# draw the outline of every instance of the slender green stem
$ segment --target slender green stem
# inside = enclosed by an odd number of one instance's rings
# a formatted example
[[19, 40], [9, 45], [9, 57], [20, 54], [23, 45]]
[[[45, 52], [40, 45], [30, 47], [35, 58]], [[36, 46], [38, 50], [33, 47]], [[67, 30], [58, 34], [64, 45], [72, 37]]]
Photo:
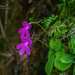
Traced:
[[61, 18], [63, 15], [65, 9], [66, 3], [66, 1], [64, 1], [64, 6], [59, 18], [60, 21], [61, 19]]
[[39, 24], [37, 24], [38, 26], [42, 28], [44, 32], [46, 32], [49, 36], [49, 33]]
[[35, 23], [39, 23], [44, 20], [42, 18], [40, 21], [34, 22], [30, 22], [30, 24]]
[[36, 38], [30, 38], [36, 40], [42, 43], [47, 47], [49, 47], [49, 45], [48, 45], [42, 41]]
[[40, 27], [41, 27], [43, 31], [47, 33], [48, 36], [50, 34], [39, 24], [37, 23], [39, 22], [30, 22], [30, 24], [36, 24]]

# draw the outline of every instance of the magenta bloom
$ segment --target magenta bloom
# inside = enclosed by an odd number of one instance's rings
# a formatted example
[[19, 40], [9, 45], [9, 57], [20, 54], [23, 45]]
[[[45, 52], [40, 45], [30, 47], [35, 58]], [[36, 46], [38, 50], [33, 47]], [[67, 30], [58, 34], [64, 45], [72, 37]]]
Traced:
[[[17, 49], [20, 49], [19, 53], [20, 55], [23, 55], [24, 52], [26, 50], [27, 55], [30, 55], [30, 49], [29, 49], [29, 45], [31, 45], [32, 44], [32, 40], [30, 38], [29, 39], [23, 39], [23, 38], [21, 39], [23, 43], [21, 43], [17, 45]], [[20, 48], [21, 48], [21, 49]]]
[[[27, 30], [31, 29], [31, 25], [29, 23], [25, 21], [23, 21], [22, 24], [24, 28], [19, 29], [18, 33], [22, 33], [21, 34], [20, 38], [23, 38], [28, 39], [30, 36], [29, 31]], [[26, 35], [26, 36], [25, 37], [25, 35]]]
[[31, 30], [31, 26], [28, 22], [24, 21], [22, 22], [23, 28], [19, 29], [19, 31], [17, 32], [21, 33], [20, 37], [22, 42], [23, 43], [21, 43], [17, 45], [17, 49], [20, 49], [19, 54], [22, 55], [23, 55], [24, 51], [26, 50], [27, 55], [30, 55], [30, 51], [29, 46], [30, 45], [32, 44], [32, 40], [28, 37], [30, 37], [29, 30], [30, 28]]

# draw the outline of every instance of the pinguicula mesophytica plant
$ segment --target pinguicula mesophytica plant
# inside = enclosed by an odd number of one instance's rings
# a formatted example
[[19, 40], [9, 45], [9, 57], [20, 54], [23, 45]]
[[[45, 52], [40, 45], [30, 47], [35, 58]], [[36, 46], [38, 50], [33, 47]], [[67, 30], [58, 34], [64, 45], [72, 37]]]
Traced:
[[[22, 24], [24, 28], [19, 29], [18, 33], [21, 33], [20, 37], [22, 42], [23, 42], [17, 45], [17, 49], [20, 49], [19, 53], [20, 55], [23, 55], [24, 52], [26, 48], [26, 53], [27, 53], [27, 55], [30, 55], [30, 50], [29, 47], [32, 44], [32, 40], [30, 39], [29, 29], [31, 29], [31, 25], [28, 22], [23, 21]], [[25, 36], [25, 34], [27, 35]], [[20, 48], [21, 48], [21, 49]]]
[[[21, 33], [21, 36], [20, 36], [22, 43], [21, 43], [17, 45], [17, 49], [20, 49], [19, 53], [21, 56], [24, 52], [26, 48], [26, 52], [29, 56], [30, 55], [30, 51], [29, 47], [32, 43], [32, 40], [31, 39], [37, 40], [42, 43], [47, 47], [49, 48], [48, 56], [48, 60], [45, 66], [45, 71], [47, 75], [52, 75], [52, 73], [53, 67], [54, 67], [59, 70], [62, 71], [64, 71], [71, 67], [72, 64], [74, 64], [73, 75], [75, 75], [75, 17], [73, 17], [69, 15], [66, 14], [65, 16], [64, 14], [67, 10], [65, 9], [67, 1], [72, 4], [75, 3], [75, 2], [72, 2], [71, 1], [71, 0], [68, 1], [69, 0], [63, 0], [64, 2], [63, 10], [62, 11], [60, 15], [61, 16], [57, 16], [53, 15], [51, 17], [45, 18], [44, 19], [37, 22], [32, 22], [28, 23], [24, 21], [23, 22], [22, 24], [24, 28], [19, 29], [19, 33]], [[49, 44], [47, 44], [41, 40], [37, 38], [33, 38], [33, 37], [30, 39], [29, 29], [31, 29], [31, 25], [29, 24], [36, 24], [41, 27], [44, 32], [46, 32], [46, 33], [48, 36], [50, 40], [48, 40], [49, 42]], [[39, 24], [44, 24], [47, 28], [49, 30], [47, 30], [41, 25]], [[53, 24], [51, 23], [54, 22]], [[63, 15], [63, 19], [62, 17]], [[54, 21], [55, 19], [55, 23]], [[26, 37], [25, 35], [26, 33]]]

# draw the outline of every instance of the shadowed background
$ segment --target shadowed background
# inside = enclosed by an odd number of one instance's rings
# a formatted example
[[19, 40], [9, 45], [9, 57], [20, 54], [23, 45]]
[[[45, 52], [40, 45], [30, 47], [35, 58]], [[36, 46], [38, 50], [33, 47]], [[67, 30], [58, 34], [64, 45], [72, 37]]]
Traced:
[[[59, 0], [0, 0], [0, 75], [46, 75], [45, 72], [44, 67], [45, 69], [45, 65], [47, 61], [48, 48], [47, 48], [42, 44], [36, 40], [33, 40], [33, 44], [30, 46], [31, 54], [29, 57], [25, 52], [24, 55], [20, 56], [18, 53], [19, 50], [16, 49], [16, 45], [20, 43], [21, 41], [19, 36], [21, 35], [17, 33], [19, 32], [18, 31], [22, 26], [22, 21], [28, 21], [26, 22], [34, 21], [38, 21], [42, 19], [44, 18], [42, 17], [48, 17], [52, 15], [53, 14], [59, 14], [57, 8], [58, 3], [60, 3]], [[32, 37], [38, 38], [42, 40], [48, 44], [49, 39], [39, 26], [38, 26], [34, 24], [33, 26], [32, 24], [32, 27], [30, 31], [31, 37], [34, 33], [36, 34]], [[58, 72], [55, 68], [52, 75], [58, 75], [59, 71]]]

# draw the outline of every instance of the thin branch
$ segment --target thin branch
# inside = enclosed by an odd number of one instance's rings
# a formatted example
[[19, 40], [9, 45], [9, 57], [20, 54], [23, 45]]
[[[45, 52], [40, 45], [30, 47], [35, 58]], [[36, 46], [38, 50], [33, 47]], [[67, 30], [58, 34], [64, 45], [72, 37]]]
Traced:
[[[1, 21], [1, 17], [0, 19], [0, 26], [3, 37], [7, 43], [10, 51], [14, 53], [15, 50], [9, 42], [5, 34], [5, 32], [3, 28], [2, 22]], [[6, 29], [8, 16], [8, 0], [6, 0], [6, 6], [5, 19], [5, 31]]]
[[7, 7], [4, 5], [0, 5], [0, 7]]
[[8, 14], [8, 0], [6, 0], [6, 6], [5, 17], [5, 33], [6, 31], [7, 24]]
[[10, 65], [14, 59], [14, 57], [12, 57], [5, 66], [5, 68], [9, 66], [7, 65]]
[[0, 20], [0, 26], [3, 37], [11, 49], [10, 50], [12, 53], [14, 49], [11, 45], [6, 37], [2, 24], [1, 19]]
[[0, 52], [0, 55], [7, 57], [11, 57], [12, 54], [7, 54]]
[[0, 8], [1, 9], [5, 9], [3, 10], [7, 9], [11, 9], [9, 8]]
[[75, 33], [75, 31], [70, 33], [66, 36], [62, 36], [64, 37], [59, 40], [62, 40], [66, 38]]
[[31, 37], [32, 38], [35, 34], [35, 32], [34, 32]]
[[0, 9], [11, 9], [7, 6], [9, 5], [0, 5]]

